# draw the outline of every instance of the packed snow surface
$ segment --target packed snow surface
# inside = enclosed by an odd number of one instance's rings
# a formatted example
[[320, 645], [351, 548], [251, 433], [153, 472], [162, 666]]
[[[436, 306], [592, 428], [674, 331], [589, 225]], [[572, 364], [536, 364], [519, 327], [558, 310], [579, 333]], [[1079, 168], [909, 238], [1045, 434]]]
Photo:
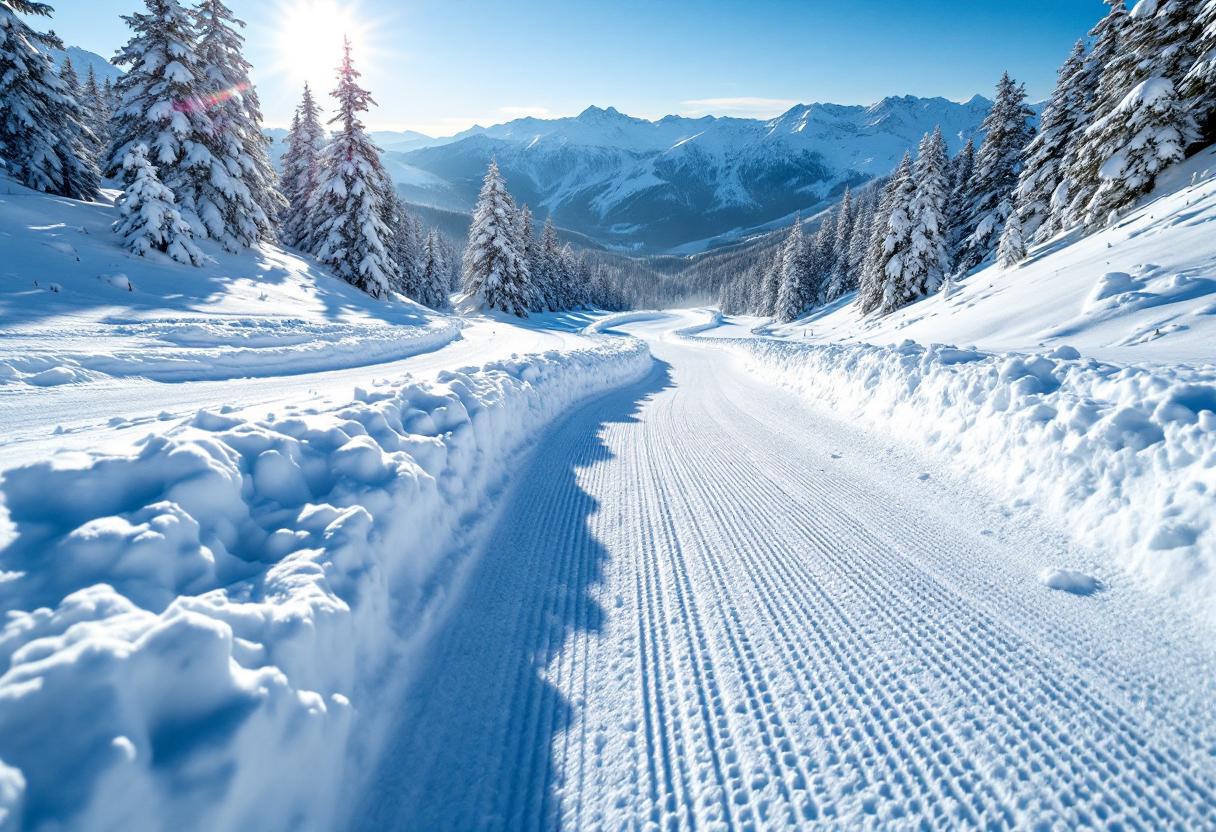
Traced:
[[[634, 387], [610, 393], [559, 422], [518, 476], [461, 599], [429, 648], [415, 684], [392, 704], [397, 718], [378, 769], [350, 799], [354, 830], [660, 829], [1207, 828], [1216, 810], [1216, 663], [1209, 631], [1179, 616], [1107, 562], [1043, 520], [1036, 506], [1016, 504], [956, 474], [937, 456], [755, 378], [743, 362], [705, 342], [674, 341], [665, 332], [697, 319], [684, 317], [609, 325], [650, 339], [658, 367]], [[1102, 589], [1087, 596], [1051, 590], [1038, 577], [1053, 566], [1099, 577]]]

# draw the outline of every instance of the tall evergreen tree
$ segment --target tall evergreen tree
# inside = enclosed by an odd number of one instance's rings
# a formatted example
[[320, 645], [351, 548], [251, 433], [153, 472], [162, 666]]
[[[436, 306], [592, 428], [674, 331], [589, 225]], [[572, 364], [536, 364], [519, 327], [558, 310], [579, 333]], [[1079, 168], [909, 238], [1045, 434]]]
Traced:
[[332, 94], [338, 103], [338, 112], [329, 123], [339, 125], [339, 130], [324, 152], [320, 175], [309, 204], [310, 229], [308, 237], [310, 249], [314, 251], [318, 260], [332, 269], [335, 274], [375, 298], [387, 298], [398, 268], [389, 251], [392, 232], [383, 219], [390, 209], [385, 206], [388, 176], [382, 165], [378, 150], [367, 135], [358, 115], [375, 103], [370, 93], [358, 85], [359, 72], [354, 68], [350, 41], [346, 40], [336, 88]]
[[1105, 0], [1111, 11], [1089, 32], [1092, 45], [1080, 83], [1086, 97], [1085, 115], [1066, 147], [1064, 193], [1057, 193], [1057, 203], [1067, 196], [1067, 207], [1053, 212], [1051, 222], [1059, 228], [1071, 227], [1083, 221], [1089, 205], [1099, 185], [1099, 171], [1105, 160], [1102, 154], [1103, 149], [1089, 128], [1113, 111], [1130, 86], [1119, 93], [1111, 87], [1117, 86], [1113, 69], [1124, 49], [1130, 18], [1123, 0]]
[[89, 202], [97, 197], [100, 181], [94, 151], [96, 138], [88, 126], [88, 115], [81, 103], [56, 72], [49, 50], [64, 46], [53, 33], [38, 33], [18, 15], [49, 17], [53, 12], [51, 5], [31, 0], [0, 0], [0, 163], [16, 180], [32, 189]]
[[1013, 208], [1012, 202], [1021, 167], [1022, 154], [1035, 134], [1030, 122], [1035, 113], [1025, 104], [1026, 95], [1024, 87], [1014, 82], [1006, 72], [998, 84], [993, 108], [980, 127], [987, 134], [976, 155], [975, 166], [969, 186], [971, 193], [960, 230], [960, 247], [955, 256], [955, 267], [958, 273], [966, 274], [995, 252], [1002, 231]]
[[445, 309], [448, 304], [448, 276], [442, 248], [436, 232], [431, 228], [425, 239], [422, 258], [421, 283], [422, 290], [417, 300], [424, 305], [437, 310]]
[[780, 263], [781, 281], [773, 314], [779, 323], [787, 323], [797, 319], [808, 309], [813, 299], [809, 296], [808, 275], [806, 269], [806, 243], [800, 215], [797, 215], [781, 251]]
[[261, 130], [262, 116], [258, 95], [249, 78], [250, 65], [243, 55], [244, 38], [239, 32], [246, 24], [235, 17], [222, 0], [202, 0], [192, 14], [199, 39], [197, 50], [203, 82], [204, 101], [211, 119], [210, 147], [219, 164], [212, 172], [213, 200], [224, 216], [225, 232], [219, 239], [229, 248], [248, 247], [261, 240], [273, 240], [275, 236], [275, 219], [286, 204], [278, 188], [278, 177], [269, 155], [271, 140]]
[[[1026, 150], [1026, 158], [1015, 194], [1015, 204], [1023, 234], [1028, 238], [1043, 230], [1043, 240], [1060, 230], [1050, 221], [1053, 202], [1066, 202], [1065, 159], [1070, 139], [1085, 122], [1086, 91], [1082, 85], [1086, 72], [1086, 47], [1084, 41], [1079, 41], [1068, 59], [1058, 72], [1058, 80], [1054, 93], [1041, 114], [1039, 131]], [[1065, 194], [1057, 194], [1063, 184]]]
[[871, 237], [870, 249], [859, 295], [859, 307], [863, 315], [879, 309], [885, 313], [900, 307], [904, 283], [903, 264], [911, 245], [912, 223], [910, 213], [916, 190], [910, 152], [904, 158], [888, 185], [883, 203], [877, 214]]
[[534, 303], [534, 294], [523, 241], [520, 232], [519, 213], [494, 160], [486, 176], [473, 217], [468, 246], [464, 256], [464, 292], [482, 307], [505, 312], [526, 318]]
[[533, 278], [544, 286], [550, 299], [550, 308], [556, 310], [567, 310], [577, 305], [573, 295], [573, 281], [575, 277], [569, 270], [570, 264], [565, 261], [558, 236], [550, 214], [546, 221], [539, 243], [535, 260], [538, 272], [534, 272]]
[[90, 64], [84, 88], [84, 102], [89, 118], [89, 125], [97, 140], [97, 156], [99, 161], [104, 155], [109, 146], [110, 140], [109, 122], [111, 117], [111, 109], [109, 96], [98, 84], [93, 66]]
[[230, 179], [221, 161], [212, 154], [211, 141], [214, 129], [207, 107], [206, 84], [196, 48], [196, 33], [189, 16], [177, 0], [144, 0], [147, 11], [122, 18], [133, 31], [132, 39], [118, 52], [113, 62], [129, 69], [117, 82], [116, 96], [120, 99], [111, 122], [112, 142], [105, 174], [126, 181], [134, 173], [123, 164], [133, 147], [141, 144], [148, 148], [150, 162], [158, 168], [160, 181], [174, 194], [182, 217], [190, 224], [195, 238], [212, 236], [222, 240], [226, 235], [224, 200], [213, 201], [217, 194], [213, 174], [226, 184]]
[[1205, 0], [1198, 12], [1197, 27], [1200, 33], [1196, 49], [1197, 59], [1183, 80], [1182, 91], [1187, 105], [1193, 113], [1206, 141], [1216, 141], [1216, 0]]
[[972, 201], [973, 194], [971, 188], [975, 162], [975, 137], [969, 137], [965, 145], [951, 161], [950, 176], [951, 185], [946, 207], [947, 245], [951, 256], [961, 248], [968, 208]]
[[68, 195], [83, 198], [85, 194], [92, 195], [98, 191], [100, 184], [99, 158], [103, 150], [98, 134], [93, 129], [94, 119], [86, 89], [72, 63], [70, 55], [65, 55], [60, 74], [66, 93], [80, 107], [80, 121], [71, 119], [64, 121], [63, 128], [69, 137], [68, 143], [81, 157], [74, 164], [70, 164], [64, 171], [68, 186]]
[[839, 209], [836, 227], [836, 235], [833, 245], [833, 267], [824, 289], [824, 302], [832, 302], [851, 290], [854, 281], [853, 264], [850, 258], [850, 250], [858, 213], [854, 205], [850, 188], [846, 187]]
[[326, 142], [326, 132], [320, 120], [321, 108], [316, 102], [310, 88], [306, 82], [301, 103], [297, 106], [289, 133], [285, 140], [287, 149], [281, 160], [282, 170], [281, 188], [287, 204], [280, 216], [282, 242], [290, 247], [307, 248], [310, 235], [309, 220], [309, 202], [320, 178], [322, 157]]
[[913, 171], [916, 187], [916, 192], [910, 210], [910, 217], [913, 224], [911, 246], [904, 268], [904, 284], [902, 294], [906, 302], [934, 292], [940, 287], [949, 269], [946, 218], [945, 212], [950, 190], [950, 162], [947, 146], [939, 126], [922, 140]]

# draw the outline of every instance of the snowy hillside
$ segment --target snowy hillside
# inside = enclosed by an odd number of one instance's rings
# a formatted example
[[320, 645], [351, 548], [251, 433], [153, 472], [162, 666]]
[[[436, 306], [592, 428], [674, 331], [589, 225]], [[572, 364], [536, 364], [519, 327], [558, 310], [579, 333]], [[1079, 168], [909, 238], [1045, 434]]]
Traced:
[[61, 66], [65, 57], [70, 56], [74, 67], [81, 78], [86, 78], [90, 66], [93, 70], [100, 85], [108, 77], [113, 83], [122, 75], [122, 71], [113, 65], [104, 57], [75, 46], [70, 46], [64, 51], [53, 49], [52, 53], [57, 65]]
[[963, 105], [941, 99], [889, 98], [870, 107], [823, 104], [800, 106], [771, 121], [709, 117], [694, 119], [669, 116], [653, 123], [592, 106], [576, 118], [549, 120], [527, 118], [488, 128], [474, 128], [444, 144], [400, 154], [388, 152], [386, 162], [409, 201], [464, 211], [470, 210], [489, 159], [496, 156], [514, 194], [540, 212], [552, 212], [558, 223], [622, 250], [645, 252], [665, 251], [736, 230], [750, 229], [838, 197], [845, 187], [885, 174], [928, 132], [940, 125], [953, 152], [976, 132], [991, 103], [978, 96]]

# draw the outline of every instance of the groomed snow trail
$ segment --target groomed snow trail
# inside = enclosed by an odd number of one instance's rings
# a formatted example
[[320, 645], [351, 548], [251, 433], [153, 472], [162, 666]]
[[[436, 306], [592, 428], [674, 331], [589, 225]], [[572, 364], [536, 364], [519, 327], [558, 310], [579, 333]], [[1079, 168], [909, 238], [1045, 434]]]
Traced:
[[352, 830], [406, 830], [914, 828], [1213, 828], [1216, 824], [1216, 657], [1209, 638], [1115, 575], [1088, 597], [1047, 589], [1036, 577], [1044, 567], [1086, 562], [1062, 535], [1036, 522], [1032, 510], [1001, 506], [912, 455], [747, 377], [725, 352], [659, 341], [670, 322], [625, 327], [653, 339], [658, 368], [646, 382], [587, 404], [554, 429], [519, 473], [465, 591], [403, 700], [379, 768], [355, 803]]

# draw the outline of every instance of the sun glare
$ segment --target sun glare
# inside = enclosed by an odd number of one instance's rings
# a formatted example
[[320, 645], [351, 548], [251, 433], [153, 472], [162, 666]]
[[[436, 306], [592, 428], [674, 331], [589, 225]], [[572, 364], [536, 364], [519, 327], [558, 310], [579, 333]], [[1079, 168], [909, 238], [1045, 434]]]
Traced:
[[341, 58], [344, 37], [349, 37], [354, 47], [357, 60], [367, 61], [364, 48], [366, 44], [365, 29], [360, 22], [353, 3], [334, 0], [286, 0], [279, 5], [279, 28], [278, 35], [279, 69], [300, 83], [307, 81], [322, 93], [327, 91]]

